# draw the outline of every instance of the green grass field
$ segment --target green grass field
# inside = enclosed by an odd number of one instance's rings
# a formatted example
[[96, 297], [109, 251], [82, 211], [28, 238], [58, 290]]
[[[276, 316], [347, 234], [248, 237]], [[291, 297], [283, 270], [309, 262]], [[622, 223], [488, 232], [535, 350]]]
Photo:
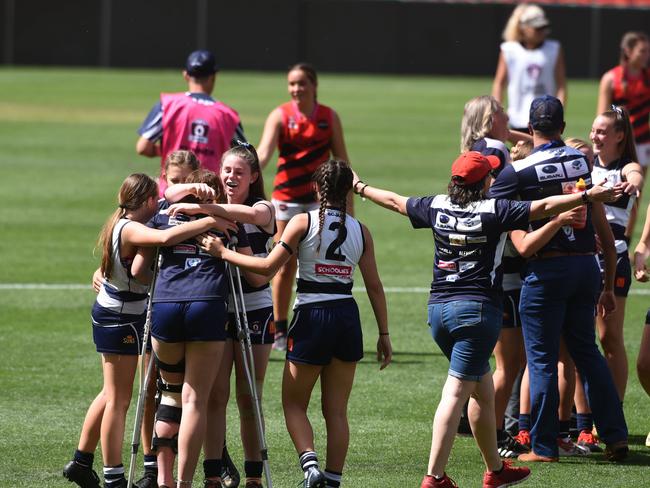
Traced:
[[[60, 69], [0, 69], [0, 194], [4, 200], [0, 212], [0, 487], [70, 486], [60, 472], [73, 453], [87, 406], [101, 387], [101, 368], [91, 339], [90, 309], [95, 295], [85, 286], [99, 262], [93, 244], [104, 220], [115, 207], [115, 194], [125, 176], [138, 170], [157, 175], [159, 162], [135, 155], [136, 130], [160, 92], [184, 90], [179, 72]], [[366, 358], [360, 363], [350, 406], [351, 444], [343, 482], [346, 487], [418, 487], [427, 463], [432, 418], [447, 371], [447, 362], [430, 338], [426, 322], [426, 292], [404, 290], [409, 287], [427, 288], [431, 276], [432, 244], [429, 232], [414, 232], [405, 219], [357, 199], [357, 216], [369, 226], [375, 238], [379, 269], [388, 292], [389, 313], [395, 360], [388, 369], [380, 373], [372, 358], [376, 331], [366, 296], [356, 293], [364, 321]], [[351, 161], [365, 181], [409, 196], [444, 192], [450, 165], [458, 151], [460, 120], [464, 103], [473, 96], [490, 92], [491, 79], [333, 75], [322, 75], [319, 100], [336, 108], [342, 120]], [[633, 452], [625, 466], [613, 466], [599, 454], [587, 459], [564, 459], [558, 465], [535, 465], [528, 487], [588, 486], [595, 487], [647, 486], [650, 451], [642, 445], [650, 427], [650, 401], [639, 385], [634, 368], [647, 302], [647, 288], [634, 284], [626, 315], [626, 338], [631, 368], [625, 407]], [[258, 143], [265, 116], [287, 98], [283, 73], [222, 73], [217, 81], [216, 96], [239, 110], [250, 142]], [[296, 486], [301, 476], [290, 439], [284, 427], [279, 396], [283, 355], [273, 352], [264, 398], [272, 473], [276, 487]], [[596, 81], [570, 81], [566, 134], [586, 138], [593, 117], [597, 93]], [[471, 438], [457, 438], [447, 471], [462, 487], [479, 485], [483, 468], [479, 453]], [[311, 411], [321, 458], [325, 453], [323, 421], [319, 417], [319, 394], [314, 392]], [[229, 445], [241, 466], [235, 408], [229, 409]], [[15, 284], [66, 284], [71, 288], [18, 288]], [[98, 449], [94, 468], [100, 471], [102, 460]], [[264, 172], [269, 189], [273, 167]], [[129, 426], [125, 447], [124, 463], [131, 434]]]

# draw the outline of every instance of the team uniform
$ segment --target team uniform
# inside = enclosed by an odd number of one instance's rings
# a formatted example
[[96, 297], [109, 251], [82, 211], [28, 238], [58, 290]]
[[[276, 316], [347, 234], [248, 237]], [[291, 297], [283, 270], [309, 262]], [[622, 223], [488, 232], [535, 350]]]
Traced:
[[555, 68], [560, 51], [559, 41], [546, 39], [539, 47], [532, 49], [527, 49], [518, 41], [508, 41], [501, 44], [501, 52], [507, 66], [508, 84], [507, 92], [508, 96], [508, 113], [511, 127], [515, 128], [524, 132], [528, 132], [529, 111], [531, 103], [537, 97], [547, 94], [555, 94], [557, 90], [555, 75]]
[[[164, 342], [217, 341], [222, 341], [226, 339], [227, 304], [229, 288], [225, 267], [225, 262], [212, 256], [200, 248], [193, 238], [172, 246], [160, 248], [162, 257], [153, 297], [152, 322], [152, 336]], [[181, 215], [174, 217], [159, 213], [151, 220], [150, 225], [155, 228], [165, 229], [188, 221], [192, 218]], [[248, 247], [248, 240], [246, 234], [241, 226], [237, 234], [239, 247]]]
[[125, 257], [121, 255], [120, 248], [122, 229], [132, 221], [122, 217], [114, 226], [112, 236], [112, 254], [111, 258], [113, 263], [111, 277], [104, 279], [92, 310], [93, 338], [98, 352], [127, 355], [136, 355], [140, 353], [145, 319], [148, 291], [149, 287], [138, 282], [131, 274], [132, 257]]
[[465, 380], [478, 381], [490, 370], [489, 359], [498, 338], [501, 327], [502, 305], [502, 271], [501, 260], [508, 230], [527, 229], [531, 203], [494, 199], [482, 200], [463, 207], [452, 204], [446, 194], [419, 198], [409, 198], [407, 202], [407, 213], [414, 228], [432, 228], [435, 245], [434, 266], [429, 301], [429, 321], [433, 338], [450, 361], [449, 375]]
[[[627, 297], [631, 283], [631, 266], [628, 251], [628, 238], [624, 235], [636, 196], [625, 194], [615, 202], [609, 202], [604, 204], [607, 219], [614, 235], [617, 254], [617, 265], [614, 286], [614, 291], [617, 296]], [[594, 161], [594, 166], [592, 173], [592, 181], [602, 181], [607, 179], [607, 184], [613, 186], [625, 181], [622, 172], [624, 166], [632, 162], [630, 159], [620, 159], [613, 162], [608, 167], [602, 167], [597, 155]], [[599, 254], [600, 267], [604, 270], [604, 257]]]
[[[595, 235], [591, 220], [591, 205], [587, 205], [587, 220], [583, 229], [564, 226], [527, 264], [521, 293], [520, 310], [530, 378], [532, 448], [537, 455], [558, 457], [557, 435], [559, 431], [558, 408], [557, 371], [560, 337], [564, 339], [584, 382], [599, 434], [607, 443], [627, 440], [627, 427], [609, 369], [595, 342], [594, 312], [600, 279], [599, 269], [595, 256]], [[558, 140], [536, 147], [530, 156], [514, 163], [503, 170], [489, 190], [490, 196], [496, 198], [520, 198], [524, 200], [535, 200], [572, 191], [580, 177], [591, 186], [590, 170], [582, 153]], [[543, 226], [549, 219], [530, 222], [533, 230]]]
[[308, 228], [299, 244], [296, 300], [294, 306], [294, 315], [288, 331], [287, 359], [293, 362], [320, 365], [328, 365], [333, 357], [343, 361], [360, 361], [363, 356], [362, 332], [358, 308], [352, 294], [354, 270], [364, 251], [365, 245], [361, 223], [347, 214], [344, 226], [340, 225], [341, 211], [328, 207], [325, 212], [324, 223], [319, 237], [319, 210], [308, 212]]
[[[244, 307], [247, 317], [251, 344], [273, 344], [275, 331], [273, 316], [273, 308], [271, 288], [268, 283], [258, 287], [252, 287], [242, 276], [242, 290], [244, 294]], [[259, 257], [266, 257], [271, 247], [274, 233], [268, 233], [261, 227], [251, 224], [243, 224], [243, 228], [246, 233], [254, 256]], [[237, 340], [237, 333], [234, 303], [233, 300], [237, 298], [230, 296], [228, 312], [228, 334], [231, 339]], [[269, 205], [266, 203], [258, 203], [253, 200], [245, 203], [250, 206], [259, 205]]]
[[618, 66], [609, 71], [612, 75], [612, 104], [621, 105], [627, 108], [634, 135], [637, 152], [638, 162], [646, 168], [650, 163], [650, 68], [643, 69], [638, 78], [630, 79], [622, 66]]
[[154, 143], [161, 141], [161, 176], [159, 180], [160, 194], [162, 195], [167, 186], [162, 173], [167, 155], [176, 150], [188, 150], [194, 152], [201, 162], [201, 167], [219, 174], [222, 154], [229, 149], [235, 140], [245, 140], [238, 113], [223, 103], [206, 94], [185, 92], [186, 93], [162, 93], [159, 102], [155, 104], [138, 131], [139, 135]]
[[312, 176], [316, 169], [330, 157], [331, 149], [333, 110], [317, 103], [311, 116], [306, 116], [300, 112], [296, 103], [292, 101], [279, 106], [282, 113], [282, 128], [278, 142], [279, 155], [276, 174], [273, 185], [272, 200], [275, 207], [277, 220], [287, 221], [296, 214], [317, 209], [318, 207], [312, 181]]

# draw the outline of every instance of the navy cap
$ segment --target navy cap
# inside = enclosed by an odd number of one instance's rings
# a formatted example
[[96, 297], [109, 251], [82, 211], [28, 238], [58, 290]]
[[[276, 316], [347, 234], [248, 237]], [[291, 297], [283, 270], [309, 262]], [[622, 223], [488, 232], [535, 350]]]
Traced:
[[529, 121], [533, 129], [546, 132], [550, 132], [562, 129], [564, 121], [564, 116], [563, 107], [560, 101], [554, 97], [549, 95], [545, 95], [535, 99], [531, 104], [529, 116]]
[[186, 70], [189, 75], [195, 77], [202, 77], [211, 75], [217, 72], [218, 68], [215, 57], [210, 51], [204, 50], [198, 50], [191, 53], [188, 57], [186, 63]]

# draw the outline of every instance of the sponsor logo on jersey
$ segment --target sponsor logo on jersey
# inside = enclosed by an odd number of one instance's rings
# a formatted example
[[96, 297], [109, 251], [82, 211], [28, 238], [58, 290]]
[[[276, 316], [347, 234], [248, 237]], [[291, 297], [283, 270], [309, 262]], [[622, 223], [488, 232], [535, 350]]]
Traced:
[[353, 271], [351, 266], [323, 264], [317, 263], [315, 265], [315, 273], [318, 275], [340, 276], [349, 277]]
[[477, 236], [467, 236], [467, 243], [470, 244], [486, 243], [487, 241], [487, 236], [481, 235]]
[[329, 124], [327, 120], [326, 119], [322, 119], [317, 122], [317, 127], [320, 129], [325, 130], [329, 128]]
[[[478, 232], [482, 231], [482, 223], [480, 215], [476, 215], [469, 218], [465, 218], [459, 219], [456, 227], [458, 231], [463, 232]], [[470, 237], [468, 235], [468, 243]]]
[[443, 213], [437, 213], [436, 218], [435, 228], [446, 230], [455, 230], [456, 218], [452, 216], [449, 216]]
[[198, 251], [197, 250], [196, 246], [187, 244], [181, 244], [174, 246], [173, 251], [174, 254], [194, 254]]
[[540, 182], [558, 179], [564, 179], [565, 175], [561, 165], [559, 164], [547, 164], [535, 166], [537, 177]]
[[198, 266], [200, 264], [201, 260], [201, 258], [187, 258], [185, 262], [185, 269], [187, 269]]
[[293, 116], [290, 116], [288, 119], [287, 126], [289, 130], [294, 130], [298, 129], [298, 125]]
[[436, 246], [437, 251], [441, 254], [450, 255], [454, 254], [453, 253], [453, 251], [447, 248], [439, 246]]
[[580, 158], [575, 160], [563, 163], [564, 169], [568, 178], [572, 178], [589, 174], [589, 170], [586, 162], [584, 158]]
[[452, 271], [456, 272], [456, 263], [452, 261], [447, 261], [439, 260], [438, 263], [437, 267], [442, 270]]
[[446, 276], [445, 280], [449, 282], [454, 282], [458, 280], [459, 279], [459, 275], [457, 274], [452, 274], [454, 275], [450, 275]]
[[207, 122], [201, 119], [196, 119], [191, 124], [191, 133], [187, 138], [192, 142], [203, 144], [207, 144], [209, 139], [208, 138], [208, 133], [210, 128]]
[[464, 262], [460, 262], [459, 265], [459, 270], [461, 273], [475, 268], [478, 263], [477, 261], [468, 261]]
[[472, 250], [462, 250], [458, 251], [458, 255], [462, 257], [475, 256], [480, 256], [481, 254], [481, 249], [474, 249]]
[[575, 241], [576, 239], [573, 227], [570, 225], [566, 225], [562, 227], [562, 228], [565, 235], [569, 241]]
[[449, 244], [452, 246], [465, 246], [466, 244], [466, 236], [461, 234], [449, 234], [448, 238], [449, 240]]
[[124, 344], [135, 344], [136, 342], [135, 338], [133, 335], [129, 334], [129, 335], [123, 337], [122, 342]]

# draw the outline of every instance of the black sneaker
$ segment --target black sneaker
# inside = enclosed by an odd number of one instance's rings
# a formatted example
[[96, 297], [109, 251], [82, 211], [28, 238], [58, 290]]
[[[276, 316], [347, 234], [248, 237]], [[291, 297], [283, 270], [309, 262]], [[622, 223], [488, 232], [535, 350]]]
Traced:
[[517, 458], [520, 454], [524, 454], [530, 452], [530, 451], [527, 447], [520, 443], [511, 436], [504, 431], [505, 437], [497, 443], [499, 455], [504, 458]]
[[157, 473], [150, 471], [145, 471], [144, 475], [140, 480], [136, 481], [134, 486], [138, 488], [159, 488], [157, 482]]
[[472, 432], [470, 424], [467, 416], [463, 415], [464, 416], [461, 416], [457, 432], [458, 435], [467, 436], [471, 436]]
[[325, 488], [325, 484], [326, 482], [325, 478], [324, 473], [315, 467], [310, 467], [306, 473], [305, 478], [303, 482], [303, 488]]
[[66, 464], [63, 470], [63, 476], [72, 482], [83, 488], [101, 488], [99, 476], [97, 474], [90, 466], [83, 466], [73, 460]]
[[230, 456], [224, 448], [224, 456], [222, 460], [221, 483], [225, 488], [237, 488], [240, 483], [240, 474]]

